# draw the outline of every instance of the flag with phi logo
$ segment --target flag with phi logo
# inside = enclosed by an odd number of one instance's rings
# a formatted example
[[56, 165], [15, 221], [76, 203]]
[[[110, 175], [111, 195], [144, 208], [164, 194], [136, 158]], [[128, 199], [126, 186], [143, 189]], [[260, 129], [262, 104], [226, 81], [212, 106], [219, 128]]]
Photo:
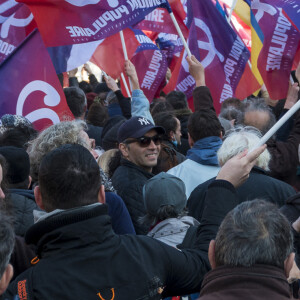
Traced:
[[1, 96], [0, 108], [1, 114], [13, 114], [25, 116], [32, 123], [36, 129], [41, 130], [51, 125], [61, 121], [72, 120], [74, 118], [66, 102], [64, 94], [48, 53], [44, 45], [39, 33], [36, 29], [24, 41], [3, 63], [0, 68]]

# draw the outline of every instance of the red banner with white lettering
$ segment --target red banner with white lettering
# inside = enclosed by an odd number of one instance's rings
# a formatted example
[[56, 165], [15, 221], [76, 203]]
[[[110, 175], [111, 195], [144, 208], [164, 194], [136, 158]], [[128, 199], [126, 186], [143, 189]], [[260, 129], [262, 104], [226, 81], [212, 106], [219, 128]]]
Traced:
[[300, 40], [300, 34], [293, 26], [278, 7], [272, 4], [274, 2], [267, 0], [260, 0], [260, 5], [252, 5], [252, 10], [263, 34], [264, 38], [263, 47], [259, 55], [258, 62], [258, 68], [271, 98], [275, 100], [285, 98], [287, 94], [289, 86], [289, 79], [294, 59]]
[[136, 1], [134, 0], [17, 0], [17, 1], [28, 5], [33, 14], [39, 30], [47, 47], [51, 47], [83, 43], [103, 39], [139, 22], [155, 8], [169, 6], [167, 0]]
[[24, 116], [32, 123], [36, 129], [41, 130], [53, 124], [61, 121], [72, 120], [74, 118], [66, 102], [62, 87], [61, 86], [48, 53], [44, 45], [39, 33], [36, 29], [18, 48], [15, 52], [6, 59], [1, 66], [0, 70], [1, 92], [1, 97], [0, 108], [1, 114], [15, 114]]
[[0, 63], [5, 60], [8, 55], [28, 36], [36, 26], [36, 24], [33, 19], [33, 16], [30, 11], [28, 7], [22, 4], [18, 4], [9, 9], [10, 6], [2, 7], [8, 2], [1, 4], [1, 10], [2, 9], [8, 8], [7, 15], [10, 11], [11, 15], [4, 17], [1, 14], [0, 19], [4, 20], [0, 27]]

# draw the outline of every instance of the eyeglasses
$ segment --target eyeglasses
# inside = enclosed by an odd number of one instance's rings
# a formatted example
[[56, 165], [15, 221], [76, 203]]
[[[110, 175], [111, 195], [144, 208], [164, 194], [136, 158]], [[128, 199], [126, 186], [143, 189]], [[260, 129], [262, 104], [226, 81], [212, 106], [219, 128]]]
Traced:
[[151, 143], [151, 141], [153, 141], [155, 145], [160, 145], [162, 141], [162, 139], [160, 135], [156, 135], [152, 137], [144, 136], [143, 136], [139, 138], [129, 139], [124, 141], [125, 144], [129, 144], [131, 143], [138, 142], [141, 148], [142, 147], [148, 147]]

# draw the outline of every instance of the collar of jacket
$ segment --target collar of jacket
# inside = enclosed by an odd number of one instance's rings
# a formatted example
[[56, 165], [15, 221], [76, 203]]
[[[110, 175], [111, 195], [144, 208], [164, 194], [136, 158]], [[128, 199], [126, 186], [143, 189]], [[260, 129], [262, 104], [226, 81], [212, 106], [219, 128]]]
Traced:
[[[238, 298], [237, 296], [245, 296], [249, 293], [253, 294], [255, 290], [259, 291], [260, 297], [255, 297], [255, 295], [249, 299], [289, 299], [290, 297], [288, 282], [283, 270], [275, 266], [258, 264], [250, 267], [236, 267], [222, 266], [208, 272], [203, 281], [200, 296], [206, 299], [241, 299], [244, 297]], [[226, 297], [226, 295], [232, 295], [232, 291], [240, 291], [237, 293], [235, 298]], [[214, 293], [214, 297], [209, 297], [210, 293]], [[218, 295], [221, 298], [214, 298]]]
[[[91, 206], [76, 207], [76, 208], [66, 210], [49, 217], [44, 220], [37, 223], [30, 227], [26, 233], [25, 240], [27, 244], [34, 244], [39, 246], [43, 237], [47, 234], [56, 230], [75, 223], [83, 222], [87, 220], [101, 216], [105, 217], [102, 221], [103, 224], [110, 224], [110, 217], [107, 215], [108, 211], [108, 206], [105, 204], [102, 205], [96, 206], [89, 207]], [[101, 229], [99, 227], [94, 229], [98, 231]]]
[[219, 164], [218, 163], [217, 152], [220, 148], [222, 144], [222, 142], [221, 138], [215, 136], [211, 136], [199, 140], [195, 142], [192, 148], [188, 150], [187, 155], [186, 157], [198, 163], [205, 165], [213, 165], [218, 166]]
[[137, 171], [141, 172], [147, 177], [152, 178], [154, 175], [153, 174], [146, 171], [142, 168], [138, 166], [130, 161], [124, 158], [121, 158], [121, 166], [123, 166], [134, 169]]
[[34, 192], [33, 190], [17, 189], [9, 189], [9, 193], [14, 194], [16, 194], [24, 196], [34, 201], [35, 201]]

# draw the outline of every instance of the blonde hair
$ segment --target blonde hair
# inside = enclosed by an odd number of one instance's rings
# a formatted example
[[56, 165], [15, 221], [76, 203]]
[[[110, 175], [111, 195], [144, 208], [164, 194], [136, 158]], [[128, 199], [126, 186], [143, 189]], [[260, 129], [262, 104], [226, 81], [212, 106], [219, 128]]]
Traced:
[[98, 164], [106, 174], [109, 174], [109, 163], [112, 157], [115, 156], [116, 152], [120, 151], [117, 149], [110, 149], [102, 154], [97, 160]]

